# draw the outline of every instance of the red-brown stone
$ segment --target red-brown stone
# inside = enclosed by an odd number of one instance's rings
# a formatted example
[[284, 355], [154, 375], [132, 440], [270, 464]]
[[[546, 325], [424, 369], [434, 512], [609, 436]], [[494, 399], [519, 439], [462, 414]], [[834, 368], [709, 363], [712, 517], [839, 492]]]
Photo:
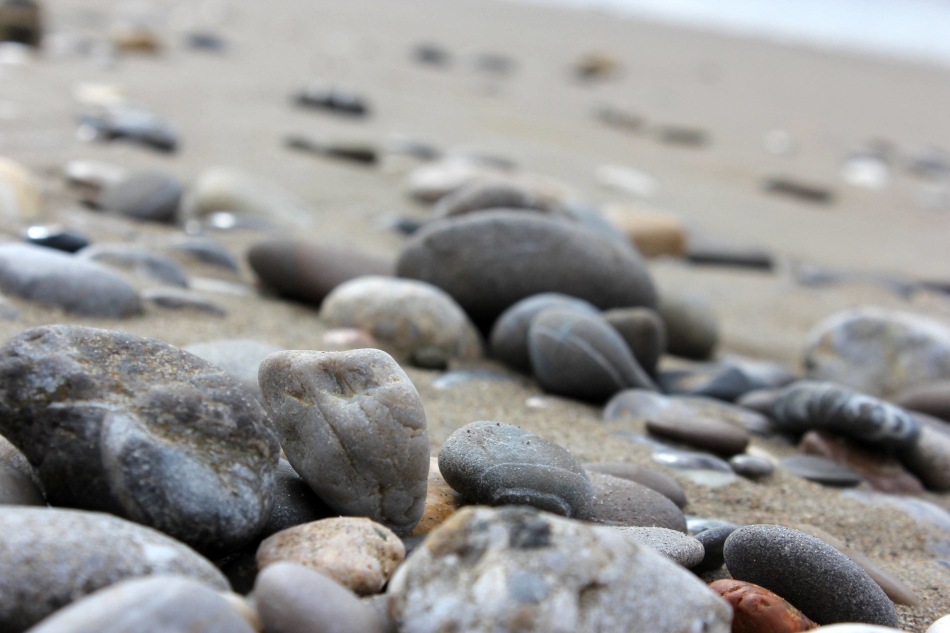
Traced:
[[889, 493], [920, 494], [924, 493], [924, 487], [918, 478], [909, 472], [898, 459], [886, 453], [862, 446], [847, 438], [823, 431], [810, 431], [801, 440], [798, 448], [800, 452], [823, 457], [848, 466], [859, 473], [875, 490]]
[[762, 587], [751, 583], [730, 579], [723, 579], [714, 582], [708, 586], [732, 605], [734, 613], [732, 628], [732, 633], [796, 633], [814, 629], [819, 626], [778, 595]]

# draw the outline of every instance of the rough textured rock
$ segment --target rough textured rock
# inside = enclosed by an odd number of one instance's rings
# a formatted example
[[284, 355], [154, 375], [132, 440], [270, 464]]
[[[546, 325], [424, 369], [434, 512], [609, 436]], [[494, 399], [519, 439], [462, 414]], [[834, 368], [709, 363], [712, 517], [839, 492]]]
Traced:
[[145, 251], [135, 245], [119, 244], [95, 244], [79, 251], [75, 257], [79, 259], [87, 260], [118, 269], [167, 284], [185, 288], [189, 286], [189, 278], [182, 268], [172, 259], [163, 255]]
[[885, 451], [868, 448], [844, 437], [823, 431], [810, 431], [803, 436], [798, 447], [799, 451], [807, 454], [820, 456], [848, 466], [858, 472], [871, 487], [882, 492], [910, 494], [920, 494], [924, 492], [924, 488], [919, 479], [906, 470], [900, 461]]
[[942, 492], [950, 491], [950, 428], [934, 420], [929, 422], [921, 420], [923, 416], [917, 415], [916, 419], [921, 422], [921, 434], [916, 444], [900, 452], [900, 457], [903, 462], [922, 482], [929, 489]]
[[286, 563], [276, 563], [264, 570], [257, 576], [252, 596], [266, 633], [385, 633], [378, 617], [369, 606], [360, 601], [352, 592], [330, 578], [303, 566]]
[[142, 313], [142, 304], [138, 295], [125, 279], [103, 266], [47, 248], [20, 244], [1, 244], [0, 249], [0, 287], [6, 292], [35, 301], [56, 305], [67, 311], [87, 316], [125, 317]]
[[598, 463], [585, 463], [584, 468], [588, 471], [593, 471], [632, 481], [662, 494], [672, 501], [680, 508], [686, 505], [687, 501], [686, 495], [679, 483], [671, 477], [657, 470], [630, 463], [616, 462], [600, 462]]
[[87, 596], [52, 615], [30, 630], [30, 633], [82, 633], [88, 631], [103, 633], [166, 633], [184, 631], [191, 633], [255, 633], [254, 629], [224, 596], [193, 580], [172, 576], [158, 576], [125, 580]]
[[421, 536], [426, 535], [440, 525], [452, 514], [462, 506], [461, 496], [450, 487], [439, 470], [437, 457], [431, 457], [425, 507], [422, 518], [409, 536]]
[[676, 563], [687, 568], [692, 568], [704, 560], [704, 551], [702, 543], [695, 538], [679, 531], [658, 527], [615, 527], [622, 535], [636, 543], [650, 548]]
[[481, 632], [515, 630], [560, 633], [654, 633], [664, 631], [700, 631], [722, 633], [730, 632], [730, 612], [726, 604], [693, 575], [648, 548], [638, 546], [610, 528], [591, 526], [527, 508], [465, 508], [431, 534], [396, 573], [389, 587], [389, 612], [399, 630], [408, 633], [441, 630]]
[[146, 171], [133, 174], [116, 183], [105, 188], [99, 200], [99, 204], [104, 210], [140, 220], [156, 222], [174, 222], [177, 217], [178, 209], [184, 189], [177, 179], [166, 173], [154, 171]]
[[465, 313], [446, 292], [424, 282], [386, 277], [366, 276], [346, 282], [337, 287], [324, 299], [320, 313], [320, 318], [333, 327], [362, 329], [402, 356], [409, 357], [420, 350], [436, 348], [450, 358], [472, 359], [481, 356], [482, 347], [479, 335]]
[[424, 507], [429, 459], [425, 412], [419, 395], [406, 374], [387, 353], [377, 350], [364, 349], [347, 352], [323, 352], [291, 351], [272, 354], [261, 364], [259, 378], [265, 401], [273, 416], [283, 447], [292, 466], [324, 501], [341, 514], [368, 517], [391, 528], [398, 534], [408, 534], [421, 518]]
[[593, 489], [586, 473], [569, 452], [557, 444], [514, 426], [497, 422], [482, 421], [469, 424], [453, 432], [443, 444], [438, 457], [439, 468], [447, 483], [468, 501], [490, 505], [528, 505], [570, 517], [587, 516], [592, 503]]
[[596, 472], [588, 473], [593, 490], [594, 496], [589, 512], [578, 517], [592, 522], [614, 526], [645, 527], [659, 527], [687, 533], [685, 516], [674, 503], [660, 493], [632, 481]]
[[710, 584], [710, 589], [718, 593], [729, 603], [733, 610], [733, 618], [732, 629], [733, 633], [759, 633], [765, 631], [772, 633], [797, 633], [814, 629], [819, 626], [781, 597], [770, 591], [754, 584], [730, 579], [721, 579]]
[[861, 308], [836, 314], [816, 325], [810, 334], [805, 347], [805, 363], [808, 379], [835, 382], [878, 397], [890, 397], [909, 387], [950, 378], [950, 329], [934, 320], [908, 313], [870, 308]]
[[773, 525], [753, 525], [738, 529], [727, 539], [724, 550], [726, 566], [733, 578], [757, 584], [778, 594], [796, 606], [807, 616], [819, 624], [830, 624], [838, 622], [856, 622], [896, 627], [898, 622], [894, 605], [874, 580], [847, 556], [818, 539], [795, 530]]
[[368, 519], [355, 517], [336, 517], [296, 526], [277, 533], [263, 541], [257, 551], [256, 558], [260, 570], [279, 561], [299, 564], [324, 574], [358, 594], [365, 595], [379, 592], [405, 557], [405, 547], [398, 537], [387, 528]]
[[659, 307], [659, 313], [663, 320], [667, 335], [667, 352], [674, 355], [699, 360], [704, 360], [710, 357], [718, 344], [719, 332], [718, 320], [709, 301], [697, 296], [679, 296], [664, 292]]
[[550, 308], [537, 315], [531, 322], [528, 333], [528, 346], [532, 369], [542, 388], [551, 393], [594, 401], [604, 401], [618, 392], [628, 388], [658, 389], [653, 381], [638, 363], [622, 338], [603, 318], [560, 308]]
[[210, 562], [179, 542], [151, 529], [105, 514], [55, 509], [0, 506], [0, 566], [4, 571], [0, 576], [0, 630], [19, 633], [60, 608], [83, 596], [127, 578], [156, 574], [174, 574], [191, 578], [220, 590], [229, 588], [226, 579]]
[[119, 332], [61, 325], [35, 328], [20, 333], [0, 349], [0, 431], [23, 451], [35, 468], [51, 504], [106, 511], [155, 528], [206, 552], [237, 548], [253, 538], [267, 520], [272, 507], [273, 479], [280, 448], [263, 408], [230, 378], [211, 364], [166, 343]]
[[602, 316], [623, 338], [639, 364], [648, 373], [652, 375], [655, 371], [660, 358], [666, 350], [667, 344], [666, 330], [662, 319], [657, 312], [648, 308], [620, 308], [605, 311]]
[[258, 378], [259, 367], [262, 361], [269, 355], [283, 350], [283, 348], [259, 341], [242, 339], [234, 340], [221, 340], [195, 344], [187, 346], [184, 350], [204, 359], [223, 370], [247, 388], [252, 393], [260, 399], [261, 393]]
[[665, 416], [661, 414], [647, 420], [646, 428], [652, 434], [723, 455], [733, 455], [743, 452], [749, 444], [750, 436], [745, 430], [714, 418], [695, 416]]
[[655, 306], [656, 293], [644, 262], [636, 251], [589, 229], [536, 214], [515, 212], [494, 211], [475, 214], [437, 223], [420, 231], [407, 242], [397, 262], [396, 271], [399, 276], [417, 279], [434, 284], [451, 294], [477, 324], [490, 324], [506, 309], [521, 299], [543, 292], [559, 292], [584, 299], [601, 308]]

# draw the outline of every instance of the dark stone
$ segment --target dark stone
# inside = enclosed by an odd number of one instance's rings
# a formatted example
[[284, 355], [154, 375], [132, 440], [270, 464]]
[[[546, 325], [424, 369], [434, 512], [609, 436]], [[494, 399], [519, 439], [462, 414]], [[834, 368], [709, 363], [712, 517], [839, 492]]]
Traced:
[[778, 467], [799, 477], [828, 486], [851, 487], [859, 485], [863, 480], [860, 474], [848, 466], [833, 461], [825, 458], [812, 455], [795, 455], [780, 460]]
[[93, 140], [97, 139], [106, 141], [123, 140], [142, 145], [161, 152], [174, 153], [178, 148], [179, 143], [178, 136], [174, 129], [157, 115], [147, 110], [125, 106], [108, 107], [94, 114], [88, 114], [81, 119], [81, 134]]
[[660, 493], [672, 501], [680, 508], [686, 505], [687, 499], [684, 491], [676, 480], [657, 470], [629, 463], [614, 462], [584, 463], [585, 470], [606, 474], [615, 477], [632, 481]]
[[707, 266], [727, 267], [770, 272], [774, 269], [775, 263], [772, 253], [759, 247], [736, 244], [705, 238], [698, 239], [693, 234], [688, 241], [686, 256], [687, 261], [694, 265]]
[[667, 335], [667, 353], [695, 360], [705, 360], [712, 355], [718, 343], [719, 331], [718, 320], [709, 301], [697, 296], [680, 296], [664, 294], [660, 300], [659, 313], [663, 320]]
[[621, 308], [605, 311], [602, 316], [623, 338], [639, 364], [648, 374], [654, 375], [660, 358], [666, 350], [666, 332], [664, 323], [657, 312], [648, 308]]
[[687, 533], [685, 516], [672, 501], [660, 493], [632, 481], [596, 472], [589, 472], [588, 476], [593, 487], [593, 501], [588, 512], [579, 518], [605, 525], [639, 527], [660, 527]]
[[657, 379], [664, 392], [671, 394], [682, 395], [702, 396], [731, 402], [745, 394], [760, 387], [758, 383], [752, 380], [737, 367], [721, 365], [704, 365], [685, 369], [675, 369], [660, 372]]
[[184, 253], [201, 262], [219, 267], [236, 273], [241, 270], [238, 262], [225, 246], [213, 240], [204, 238], [189, 238], [172, 244], [171, 249]]
[[176, 221], [183, 190], [181, 183], [174, 177], [166, 173], [154, 171], [146, 171], [132, 174], [121, 181], [105, 188], [99, 199], [99, 204], [104, 210], [139, 220], [164, 223], [172, 223]]
[[764, 478], [770, 476], [774, 471], [774, 466], [770, 460], [763, 457], [743, 454], [733, 456], [729, 461], [729, 464], [738, 475], [754, 480]]
[[70, 253], [73, 253], [89, 245], [89, 240], [79, 232], [57, 225], [35, 225], [28, 228], [24, 234], [25, 242], [37, 246], [41, 246]]
[[714, 527], [696, 534], [695, 538], [701, 542], [704, 548], [705, 553], [703, 559], [699, 564], [691, 569], [698, 574], [717, 570], [723, 566], [724, 562], [724, 556], [723, 551], [726, 540], [738, 527], [734, 525], [723, 525], [725, 526]]
[[652, 434], [723, 455], [733, 455], [743, 452], [749, 444], [750, 438], [749, 434], [741, 428], [714, 418], [701, 416], [669, 416], [659, 415], [647, 420], [646, 428]]
[[316, 83], [308, 86], [295, 95], [294, 102], [300, 107], [320, 110], [353, 117], [367, 117], [370, 113], [370, 107], [366, 99], [357, 94], [322, 84]]
[[766, 191], [813, 204], [829, 205], [834, 202], [834, 192], [829, 188], [784, 177], [774, 177], [765, 180], [763, 187]]
[[256, 538], [261, 540], [288, 528], [337, 515], [307, 484], [296, 472], [287, 460], [281, 459], [275, 472], [274, 505], [270, 517]]
[[11, 465], [0, 463], [0, 505], [33, 506], [46, 506], [46, 502], [41, 491], [34, 483], [29, 476]]
[[451, 65], [451, 54], [447, 50], [436, 44], [425, 43], [416, 45], [412, 51], [412, 56], [415, 61], [421, 64], [440, 67], [445, 67]]
[[38, 48], [41, 44], [43, 33], [43, 24], [41, 8], [35, 0], [6, 0], [0, 4], [0, 41], [9, 42], [14, 42]]
[[859, 473], [868, 484], [876, 490], [896, 494], [922, 494], [925, 488], [916, 477], [906, 470], [899, 460], [885, 450], [861, 445], [847, 438], [824, 431], [810, 431], [802, 437], [798, 447], [800, 452], [825, 458], [847, 466]]

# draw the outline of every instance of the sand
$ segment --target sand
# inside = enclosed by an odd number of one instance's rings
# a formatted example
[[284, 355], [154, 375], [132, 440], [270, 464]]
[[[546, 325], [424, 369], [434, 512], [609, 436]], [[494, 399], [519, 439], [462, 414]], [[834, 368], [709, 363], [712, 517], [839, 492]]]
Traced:
[[[930, 315], [950, 324], [950, 297], [925, 290], [906, 298], [872, 282], [810, 289], [796, 283], [789, 270], [795, 261], [914, 280], [950, 280], [947, 241], [950, 213], [920, 207], [916, 201], [927, 184], [897, 169], [889, 187], [880, 191], [848, 187], [837, 178], [841, 160], [851, 149], [876, 139], [887, 139], [902, 153], [924, 145], [950, 146], [950, 73], [944, 70], [795, 49], [572, 11], [481, 0], [373, 0], [232, 2], [228, 19], [216, 28], [232, 45], [224, 55], [186, 50], [170, 25], [162, 32], [168, 47], [161, 55], [124, 56], [115, 68], [104, 70], [83, 57], [47, 55], [26, 67], [0, 67], [0, 97], [14, 117], [0, 120], [0, 152], [38, 172], [49, 197], [44, 220], [64, 222], [100, 241], [126, 241], [157, 247], [180, 235], [176, 230], [108, 218], [79, 207], [59, 175], [65, 160], [99, 159], [135, 169], [163, 169], [189, 182], [208, 166], [230, 165], [272, 180], [305, 199], [316, 211], [311, 236], [394, 257], [404, 238], [382, 225], [395, 214], [424, 218], [428, 209], [405, 196], [404, 179], [414, 160], [389, 158], [380, 167], [363, 167], [292, 152], [281, 146], [286, 134], [378, 143], [398, 132], [447, 148], [463, 146], [511, 158], [524, 168], [568, 182], [593, 203], [622, 202], [677, 213], [692, 229], [741, 244], [758, 244], [775, 251], [781, 264], [776, 272], [701, 269], [670, 259], [650, 265], [661, 290], [704, 294], [716, 308], [723, 329], [721, 351], [781, 361], [800, 371], [802, 344], [809, 329], [823, 317], [850, 306], [879, 305]], [[865, 552], [912, 587], [924, 604], [919, 608], [898, 607], [903, 628], [919, 632], [950, 609], [950, 570], [937, 563], [928, 543], [941, 535], [894, 510], [864, 506], [832, 490], [780, 473], [760, 485], [742, 480], [722, 488], [700, 487], [667, 470], [681, 481], [689, 497], [688, 514], [747, 523], [811, 523]], [[439, 373], [408, 368], [426, 405], [433, 450], [457, 427], [483, 418], [520, 425], [566, 446], [582, 461], [624, 460], [657, 467], [647, 448], [614, 435], [600, 421], [600, 408], [542, 395], [536, 384], [486, 360], [477, 367], [505, 374], [504, 380], [474, 380], [441, 390], [432, 385]], [[258, 293], [247, 265], [235, 278], [206, 266], [187, 264], [192, 276], [228, 280], [240, 294], [205, 293], [229, 310], [225, 318], [150, 308], [144, 317], [118, 321], [82, 318], [12, 299], [22, 312], [16, 321], [0, 322], [0, 340], [37, 324], [65, 322], [120, 329], [182, 345], [225, 338], [251, 338], [295, 349], [317, 349], [324, 330], [315, 309]], [[184, 143], [179, 153], [168, 156], [121, 144], [88, 144], [76, 140], [74, 87], [81, 82], [118, 83], [133, 102], [155, 110], [178, 126]], [[342, 82], [369, 97], [375, 113], [367, 120], [350, 120], [293, 109], [289, 94], [312, 78]], [[606, 127], [590, 114], [604, 102], [631, 108], [653, 125], [675, 124], [704, 128], [712, 140], [705, 148], [686, 148]], [[100, 34], [108, 25], [112, 1], [64, 0], [48, 4], [51, 28]], [[597, 186], [593, 172], [602, 164], [623, 164], [651, 174], [660, 183], [656, 195], [646, 201]], [[835, 204], [818, 206], [763, 193], [761, 180], [782, 174], [835, 189]], [[568, 71], [577, 56], [597, 49], [616, 57], [625, 69], [615, 81], [582, 85]], [[519, 64], [511, 77], [491, 80], [463, 65], [463, 56], [482, 51], [505, 53]], [[413, 64], [409, 50], [419, 42], [436, 42], [458, 55], [458, 63], [445, 71]], [[791, 157], [772, 156], [763, 149], [764, 134], [777, 127], [793, 134], [800, 149]], [[241, 231], [213, 235], [239, 256], [262, 233]], [[781, 441], [754, 439], [753, 446], [779, 458], [794, 451]], [[198, 4], [183, 3], [174, 20], [183, 23]], [[927, 500], [950, 509], [950, 496], [929, 494]], [[7, 224], [1, 231], [13, 240], [21, 227]]]

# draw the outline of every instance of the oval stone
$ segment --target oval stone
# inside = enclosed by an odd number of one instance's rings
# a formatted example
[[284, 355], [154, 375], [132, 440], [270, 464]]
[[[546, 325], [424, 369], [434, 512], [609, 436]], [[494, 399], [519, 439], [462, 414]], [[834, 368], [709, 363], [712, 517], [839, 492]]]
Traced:
[[851, 487], [860, 485], [863, 480], [860, 474], [850, 467], [819, 456], [800, 454], [787, 457], [779, 461], [778, 467], [806, 480], [830, 486]]
[[176, 178], [166, 173], [155, 171], [145, 171], [133, 174], [116, 183], [105, 188], [99, 199], [100, 206], [105, 210], [139, 220], [157, 222], [175, 222], [183, 191], [182, 185]]
[[664, 323], [667, 335], [667, 352], [674, 355], [697, 360], [704, 360], [710, 357], [718, 344], [719, 334], [718, 320], [709, 301], [699, 296], [680, 296], [664, 293], [660, 302], [659, 311]]
[[514, 426], [498, 422], [482, 421], [469, 424], [453, 432], [443, 444], [438, 457], [438, 465], [447, 483], [469, 502], [491, 505], [528, 505], [569, 517], [586, 516], [592, 503], [593, 489], [586, 473], [567, 450], [549, 440]]
[[597, 472], [588, 473], [593, 490], [593, 499], [589, 512], [578, 517], [592, 522], [614, 526], [645, 527], [660, 527], [686, 533], [687, 529], [685, 517], [680, 509], [671, 501], [660, 493], [632, 481]]
[[666, 350], [667, 340], [665, 326], [659, 314], [655, 311], [648, 308], [619, 308], [605, 311], [602, 316], [623, 338], [636, 359], [646, 372], [652, 375], [655, 371], [660, 358]]
[[704, 530], [695, 535], [696, 539], [701, 543], [704, 549], [704, 555], [702, 561], [692, 568], [696, 573], [703, 573], [716, 570], [722, 567], [724, 563], [724, 555], [723, 553], [725, 542], [728, 538], [738, 527], [734, 525], [721, 525]]
[[680, 508], [684, 507], [687, 502], [686, 495], [679, 483], [671, 477], [657, 470], [630, 463], [620, 462], [600, 462], [598, 463], [585, 463], [584, 468], [588, 471], [592, 471], [635, 482], [662, 494], [672, 501]]
[[711, 417], [694, 416], [659, 415], [647, 420], [646, 428], [652, 434], [723, 455], [733, 455], [743, 452], [749, 444], [750, 436], [745, 430]]
[[534, 211], [544, 213], [562, 213], [556, 203], [543, 199], [532, 192], [512, 183], [501, 180], [484, 180], [472, 182], [440, 198], [433, 206], [431, 211], [433, 218], [443, 218], [463, 215], [473, 212], [491, 209], [516, 209]]
[[676, 563], [688, 569], [693, 568], [704, 559], [704, 551], [702, 543], [695, 538], [680, 531], [657, 527], [615, 527], [625, 537], [636, 543], [650, 548]]
[[493, 211], [474, 214], [432, 224], [410, 238], [399, 257], [396, 268], [398, 276], [430, 282], [451, 294], [477, 324], [490, 324], [506, 309], [521, 299], [543, 292], [559, 292], [587, 300], [599, 308], [655, 306], [656, 292], [642, 257], [633, 249], [594, 231], [569, 222], [550, 219], [539, 214], [505, 211]]

